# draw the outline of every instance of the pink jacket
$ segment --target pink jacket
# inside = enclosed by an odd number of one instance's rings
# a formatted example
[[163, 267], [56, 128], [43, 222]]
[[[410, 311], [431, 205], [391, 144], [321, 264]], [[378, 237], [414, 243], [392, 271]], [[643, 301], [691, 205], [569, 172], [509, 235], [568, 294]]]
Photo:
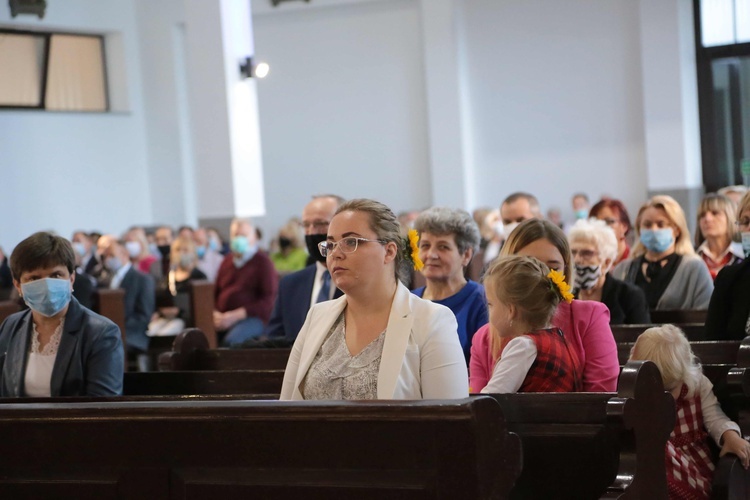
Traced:
[[[561, 302], [551, 323], [562, 330], [571, 347], [577, 354], [583, 366], [583, 392], [615, 392], [620, 369], [617, 351], [617, 346], [609, 325], [609, 311], [604, 304], [594, 301], [575, 300], [571, 303]], [[491, 378], [494, 367], [489, 340], [489, 324], [479, 329], [473, 337], [470, 362], [470, 392], [478, 394]]]

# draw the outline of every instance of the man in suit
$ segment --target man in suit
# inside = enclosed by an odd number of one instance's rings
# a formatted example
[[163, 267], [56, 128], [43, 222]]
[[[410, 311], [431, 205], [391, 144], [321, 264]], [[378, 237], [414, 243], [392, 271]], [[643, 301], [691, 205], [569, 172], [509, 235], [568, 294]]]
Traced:
[[112, 236], [106, 236], [102, 257], [105, 265], [112, 276], [109, 286], [112, 289], [122, 288], [125, 292], [125, 320], [127, 352], [130, 358], [138, 359], [139, 369], [147, 369], [145, 355], [149, 345], [149, 339], [146, 333], [150, 321], [155, 309], [155, 286], [153, 278], [149, 275], [143, 273], [132, 267], [128, 251], [123, 242]]
[[340, 296], [341, 292], [331, 284], [330, 277], [325, 263], [326, 259], [322, 257], [317, 247], [318, 243], [325, 241], [329, 224], [340, 204], [344, 201], [341, 197], [333, 195], [320, 195], [314, 197], [304, 208], [302, 214], [302, 223], [305, 233], [305, 240], [308, 251], [314, 262], [301, 270], [286, 276], [280, 281], [279, 290], [270, 319], [265, 332], [268, 337], [283, 337], [291, 342], [295, 339], [304, 323], [309, 308], [316, 303]]

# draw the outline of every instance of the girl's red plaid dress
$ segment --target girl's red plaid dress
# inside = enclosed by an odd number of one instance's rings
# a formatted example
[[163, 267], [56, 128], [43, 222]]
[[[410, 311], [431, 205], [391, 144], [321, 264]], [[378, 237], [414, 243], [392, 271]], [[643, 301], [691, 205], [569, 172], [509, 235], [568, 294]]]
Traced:
[[704, 427], [700, 395], [697, 389], [693, 397], [687, 398], [688, 387], [683, 383], [679, 397], [675, 400], [676, 410], [676, 424], [666, 447], [666, 465], [669, 494], [669, 499], [708, 499], [710, 494], [714, 468], [708, 443], [708, 435]]

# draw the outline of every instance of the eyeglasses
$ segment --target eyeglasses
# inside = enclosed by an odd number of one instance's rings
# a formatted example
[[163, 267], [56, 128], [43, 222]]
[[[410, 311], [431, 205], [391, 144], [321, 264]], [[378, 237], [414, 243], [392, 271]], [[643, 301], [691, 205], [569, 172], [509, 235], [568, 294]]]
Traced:
[[319, 251], [323, 257], [326, 257], [333, 252], [337, 246], [344, 253], [352, 253], [357, 250], [359, 242], [375, 242], [383, 244], [387, 242], [380, 240], [376, 240], [358, 237], [346, 237], [337, 242], [325, 241], [318, 244]]
[[595, 257], [598, 254], [593, 250], [586, 249], [584, 250], [580, 250], [572, 249], [571, 252], [572, 256], [575, 260], [578, 256], [585, 260], [589, 260]]
[[323, 230], [328, 228], [330, 222], [326, 221], [319, 220], [317, 221], [303, 221], [299, 223], [300, 227], [306, 230], [313, 228], [316, 230]]
[[750, 226], [750, 219], [744, 218], [746, 219], [736, 220], [734, 224], [740, 227], [746, 227]]

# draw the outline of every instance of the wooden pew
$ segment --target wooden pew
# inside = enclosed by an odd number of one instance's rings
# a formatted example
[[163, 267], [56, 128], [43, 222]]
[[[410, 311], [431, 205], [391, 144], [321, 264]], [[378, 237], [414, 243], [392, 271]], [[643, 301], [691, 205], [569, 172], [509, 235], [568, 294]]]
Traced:
[[196, 328], [201, 330], [207, 338], [209, 347], [214, 348], [218, 347], [217, 336], [214, 326], [213, 320], [214, 300], [214, 284], [209, 281], [201, 280], [191, 282], [190, 293], [190, 302], [192, 322], [187, 326]]
[[283, 381], [284, 370], [236, 370], [234, 371], [184, 371], [162, 372], [128, 372], [124, 374], [123, 387], [123, 394], [127, 396], [212, 395], [230, 395], [241, 396], [254, 399], [278, 399]]
[[[730, 370], [736, 365], [740, 341], [699, 341], [690, 343], [692, 351], [699, 359], [704, 373], [714, 386], [714, 390], [722, 405], [726, 406], [725, 411], [731, 413], [731, 404], [728, 400], [727, 378]], [[618, 357], [621, 366], [626, 364], [634, 342], [626, 343], [618, 343]]]
[[0, 438], [4, 447], [0, 459], [0, 497], [5, 498], [118, 498], [123, 500], [153, 498], [209, 500], [239, 498], [284, 499], [288, 498], [365, 499], [505, 499], [521, 468], [519, 438], [507, 431], [499, 405], [490, 397], [476, 397], [451, 401], [293, 402], [222, 401], [120, 402], [0, 404]]
[[664, 448], [674, 425], [674, 400], [663, 388], [658, 368], [651, 362], [633, 362], [624, 367], [618, 383], [618, 393], [538, 393], [491, 395], [500, 403], [509, 430], [520, 435], [523, 452], [523, 470], [512, 493], [512, 498], [547, 499], [624, 498], [667, 499], [667, 489], [664, 460]]
[[214, 349], [210, 348], [208, 341], [202, 331], [198, 329], [187, 329], [175, 338], [172, 351], [163, 353], [159, 357], [159, 371], [168, 371], [240, 370], [255, 369], [269, 369], [284, 370], [286, 366], [291, 349], [287, 348], [229, 349], [224, 348]]
[[650, 317], [653, 324], [664, 324], [668, 323], [675, 324], [705, 324], [707, 314], [707, 310], [676, 310], [650, 310]]
[[21, 310], [21, 308], [17, 301], [11, 300], [7, 300], [3, 301], [0, 301], [0, 324], [9, 316]]
[[[610, 325], [614, 338], [617, 343], [630, 342], [635, 342], [638, 336], [647, 329], [661, 324], [653, 324], [640, 324], [618, 325]], [[689, 341], [698, 341], [705, 340], [705, 327], [703, 323], [673, 323], [683, 331], [687, 337]]]
[[122, 289], [109, 289], [101, 288], [96, 290], [93, 296], [94, 312], [106, 317], [112, 321], [120, 328], [123, 344], [126, 345], [125, 314], [125, 307], [124, 303], [125, 291]]

